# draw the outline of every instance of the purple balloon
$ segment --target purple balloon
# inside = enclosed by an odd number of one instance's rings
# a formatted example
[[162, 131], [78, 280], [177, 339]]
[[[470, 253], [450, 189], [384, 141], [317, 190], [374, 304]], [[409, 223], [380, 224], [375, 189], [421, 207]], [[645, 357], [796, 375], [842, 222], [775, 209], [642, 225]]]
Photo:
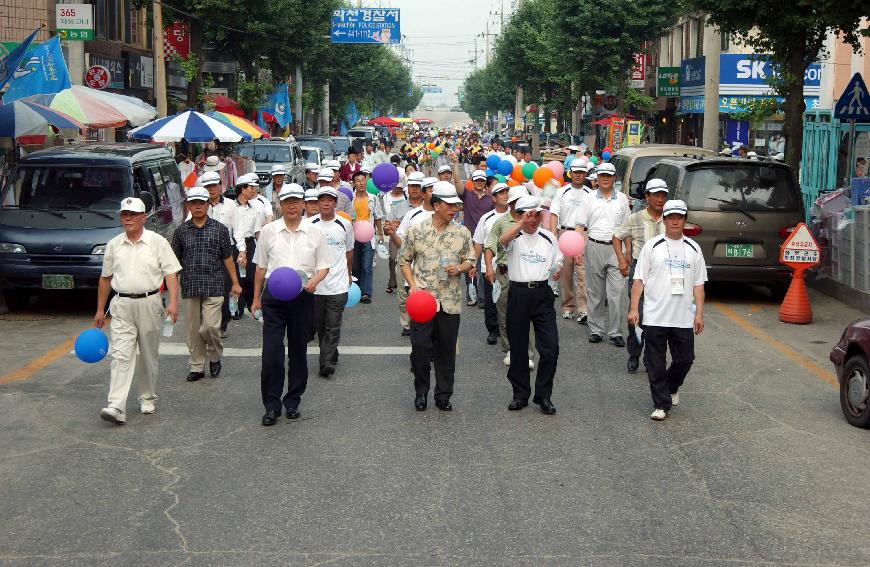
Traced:
[[268, 279], [267, 286], [271, 295], [277, 299], [284, 301], [290, 301], [299, 295], [302, 289], [302, 282], [300, 276], [294, 269], [287, 267], [281, 267], [274, 270]]
[[350, 189], [344, 186], [340, 186], [339, 188], [339, 192], [342, 193], [347, 196], [350, 201], [353, 201], [354, 197], [354, 196]]
[[372, 172], [372, 180], [377, 188], [382, 192], [391, 191], [397, 184], [399, 180], [399, 172], [397, 168], [390, 163], [382, 163], [375, 166]]

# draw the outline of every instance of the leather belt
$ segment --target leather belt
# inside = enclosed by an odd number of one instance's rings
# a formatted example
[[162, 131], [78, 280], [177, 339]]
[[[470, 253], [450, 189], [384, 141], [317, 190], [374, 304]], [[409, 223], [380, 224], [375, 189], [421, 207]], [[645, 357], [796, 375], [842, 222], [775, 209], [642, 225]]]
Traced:
[[575, 227], [561, 227], [562, 230], [571, 231], [575, 231]]
[[546, 279], [541, 281], [534, 281], [526, 282], [510, 281], [510, 285], [513, 287], [528, 288], [538, 288], [542, 287], [549, 286], [549, 283]]
[[599, 240], [589, 237], [587, 239], [595, 243], [605, 245], [612, 245], [612, 242]]
[[118, 292], [117, 294], [119, 297], [126, 298], [138, 299], [147, 297], [158, 293], [160, 289], [156, 289], [148, 292], [138, 293], [124, 293]]
[[498, 273], [502, 275], [506, 274], [508, 270], [508, 266], [505, 264], [500, 264], [496, 266]]

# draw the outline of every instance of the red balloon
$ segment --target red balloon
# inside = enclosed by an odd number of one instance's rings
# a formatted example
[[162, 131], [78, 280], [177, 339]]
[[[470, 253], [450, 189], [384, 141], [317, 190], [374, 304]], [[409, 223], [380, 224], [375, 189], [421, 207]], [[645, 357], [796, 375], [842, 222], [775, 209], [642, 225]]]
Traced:
[[418, 323], [425, 323], [433, 319], [436, 313], [437, 306], [435, 297], [430, 292], [423, 290], [419, 290], [410, 294], [406, 301], [406, 309], [409, 316], [412, 320]]

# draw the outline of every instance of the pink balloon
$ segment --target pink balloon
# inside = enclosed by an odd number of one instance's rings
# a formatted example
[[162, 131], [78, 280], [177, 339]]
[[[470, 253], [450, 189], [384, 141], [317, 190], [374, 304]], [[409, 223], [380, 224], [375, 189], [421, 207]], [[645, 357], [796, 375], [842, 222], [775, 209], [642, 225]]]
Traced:
[[564, 167], [562, 163], [554, 160], [544, 165], [548, 168], [554, 173], [554, 177], [561, 180], [564, 174]]
[[575, 231], [565, 231], [559, 238], [559, 247], [564, 256], [573, 257], [583, 253], [585, 246], [585, 241], [581, 235]]
[[371, 222], [364, 220], [358, 221], [353, 225], [354, 234], [356, 241], [363, 243], [371, 241], [374, 235], [374, 228]]

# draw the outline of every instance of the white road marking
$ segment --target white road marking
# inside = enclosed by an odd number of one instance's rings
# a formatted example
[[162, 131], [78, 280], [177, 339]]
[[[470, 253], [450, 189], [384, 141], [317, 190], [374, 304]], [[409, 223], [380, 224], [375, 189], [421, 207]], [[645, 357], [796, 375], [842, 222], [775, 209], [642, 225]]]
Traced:
[[[411, 351], [411, 346], [392, 347], [382, 346], [345, 346], [339, 345], [339, 355], [409, 355]], [[189, 352], [186, 344], [180, 343], [160, 343], [159, 355], [174, 356], [188, 356]], [[260, 357], [262, 353], [262, 348], [224, 348], [224, 357]], [[309, 346], [307, 349], [307, 355], [319, 354], [319, 347]]]

